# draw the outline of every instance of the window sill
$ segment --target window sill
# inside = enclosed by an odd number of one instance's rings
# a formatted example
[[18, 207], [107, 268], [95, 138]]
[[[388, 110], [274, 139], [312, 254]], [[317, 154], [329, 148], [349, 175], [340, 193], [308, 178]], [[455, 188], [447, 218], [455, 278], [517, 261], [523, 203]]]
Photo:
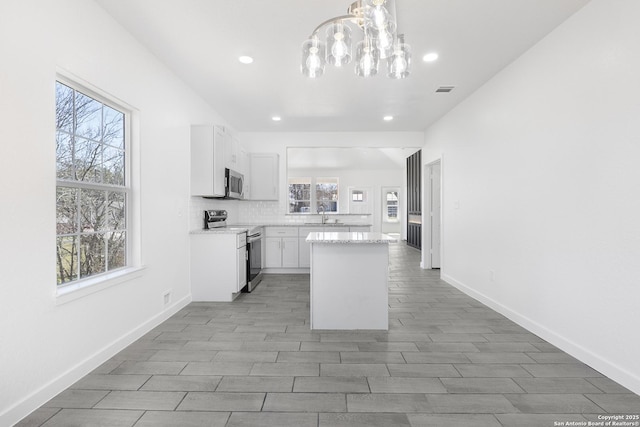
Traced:
[[75, 283], [56, 289], [55, 296], [55, 305], [62, 305], [128, 281], [141, 277], [143, 273], [144, 267], [129, 267], [123, 269], [103, 274], [83, 280], [78, 281]]

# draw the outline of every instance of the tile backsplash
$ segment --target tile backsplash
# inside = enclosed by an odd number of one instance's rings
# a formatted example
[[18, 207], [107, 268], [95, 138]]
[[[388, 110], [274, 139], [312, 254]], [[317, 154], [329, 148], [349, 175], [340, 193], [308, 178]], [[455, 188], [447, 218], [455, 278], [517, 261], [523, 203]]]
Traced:
[[[284, 209], [278, 201], [247, 201], [212, 199], [206, 199], [199, 197], [191, 197], [190, 206], [190, 230], [203, 228], [203, 211], [211, 209], [225, 209], [228, 214], [228, 223], [233, 224], [302, 224], [310, 222], [321, 222], [321, 215], [314, 214], [294, 215], [285, 214]], [[336, 219], [340, 222], [354, 224], [363, 224], [370, 225], [372, 221], [372, 215], [329, 214], [330, 219]]]

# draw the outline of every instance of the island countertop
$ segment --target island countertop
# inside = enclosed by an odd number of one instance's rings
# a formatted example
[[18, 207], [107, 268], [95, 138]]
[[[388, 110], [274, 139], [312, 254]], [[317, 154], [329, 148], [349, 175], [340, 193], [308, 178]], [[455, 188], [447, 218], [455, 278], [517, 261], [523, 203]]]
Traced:
[[385, 234], [377, 232], [312, 232], [307, 236], [306, 241], [310, 243], [329, 243], [348, 244], [352, 243], [361, 244], [384, 243], [393, 243], [398, 241], [394, 238]]

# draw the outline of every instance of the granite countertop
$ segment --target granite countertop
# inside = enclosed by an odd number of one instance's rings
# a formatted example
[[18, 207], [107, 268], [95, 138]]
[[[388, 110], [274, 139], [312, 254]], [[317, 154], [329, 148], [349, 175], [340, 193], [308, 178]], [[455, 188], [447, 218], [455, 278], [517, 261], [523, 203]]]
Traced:
[[268, 227], [359, 227], [357, 226], [364, 227], [371, 227], [371, 224], [365, 224], [343, 223], [342, 222], [336, 223], [327, 223], [323, 224], [318, 222], [319, 223], [293, 223], [271, 224], [262, 224], [263, 226]]
[[337, 243], [341, 244], [350, 243], [364, 244], [375, 243], [390, 243], [397, 242], [396, 239], [386, 234], [373, 232], [312, 232], [307, 236], [306, 241], [310, 243]]
[[190, 231], [190, 234], [237, 234], [246, 233], [249, 229], [245, 227], [217, 227], [219, 228], [203, 229], [199, 229]]
[[265, 227], [340, 227], [371, 227], [371, 224], [359, 224], [339, 223], [323, 224], [319, 223], [305, 224], [297, 224], [289, 223], [273, 224], [258, 223], [254, 224], [235, 224], [224, 227], [213, 228], [205, 230], [205, 229], [190, 230], [190, 234], [237, 234], [245, 232], [254, 227], [260, 226]]

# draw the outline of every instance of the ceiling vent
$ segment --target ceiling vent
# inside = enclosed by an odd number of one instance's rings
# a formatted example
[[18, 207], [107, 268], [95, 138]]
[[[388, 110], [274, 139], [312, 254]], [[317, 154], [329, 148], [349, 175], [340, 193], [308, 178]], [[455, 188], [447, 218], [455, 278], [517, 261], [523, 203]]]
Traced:
[[439, 86], [441, 87], [437, 88], [435, 92], [438, 93], [448, 93], [452, 91], [455, 87], [456, 86]]

